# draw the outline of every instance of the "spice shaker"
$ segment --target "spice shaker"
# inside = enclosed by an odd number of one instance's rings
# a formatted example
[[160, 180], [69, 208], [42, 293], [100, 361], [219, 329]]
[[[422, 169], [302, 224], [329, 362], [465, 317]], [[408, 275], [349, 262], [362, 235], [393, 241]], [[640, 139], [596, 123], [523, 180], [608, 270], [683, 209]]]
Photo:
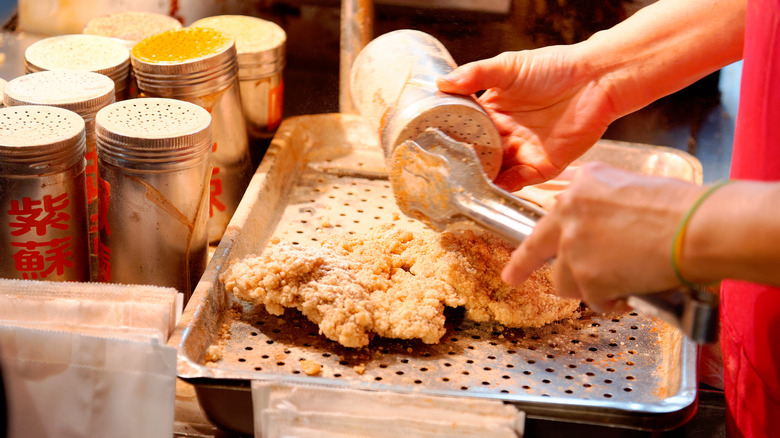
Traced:
[[360, 113], [379, 135], [386, 158], [390, 157], [395, 147], [407, 140], [414, 139], [428, 128], [436, 128], [455, 140], [468, 143], [474, 148], [487, 175], [492, 179], [496, 177], [500, 169], [502, 158], [501, 139], [497, 129], [488, 115], [473, 97], [440, 93], [435, 83], [436, 79], [454, 70], [457, 65], [445, 47], [433, 36], [420, 31], [404, 29], [385, 33], [373, 40], [363, 48], [355, 59], [350, 75], [350, 87], [355, 105]]
[[285, 53], [286, 33], [282, 28], [273, 22], [254, 17], [238, 15], [222, 15], [203, 18], [192, 23], [191, 27], [205, 27], [220, 30], [230, 34], [235, 38], [238, 66], [238, 75], [243, 112], [245, 117], [250, 137], [259, 139], [272, 137], [282, 118], [283, 98], [283, 70], [285, 63]]
[[209, 181], [211, 173], [209, 158], [211, 147], [211, 118], [206, 110], [194, 104], [175, 99], [145, 98], [116, 102], [101, 109], [96, 116], [96, 133], [98, 156], [99, 224], [98, 231], [99, 281], [112, 283], [145, 284], [176, 288], [188, 299], [206, 266], [208, 249], [207, 230]]
[[33, 279], [55, 281], [89, 281], [85, 178], [85, 122], [78, 114], [61, 108], [42, 106], [18, 106], [0, 108], [0, 250], [1, 255], [0, 277], [14, 279]]
[[86, 194], [89, 240], [89, 250], [90, 278], [95, 281], [97, 277], [97, 172], [97, 155], [95, 143], [95, 116], [99, 110], [115, 100], [114, 82], [106, 76], [95, 72], [59, 70], [36, 72], [13, 79], [7, 84], [3, 101], [7, 107], [22, 105], [47, 105], [71, 110], [81, 116], [85, 123], [86, 155]]
[[170, 16], [159, 13], [139, 11], [124, 11], [101, 16], [90, 19], [84, 27], [82, 33], [90, 35], [96, 35], [116, 38], [127, 42], [130, 47], [136, 43], [152, 35], [169, 30], [182, 28], [182, 23]]
[[56, 36], [43, 39], [32, 44], [25, 51], [24, 69], [28, 73], [53, 70], [69, 70], [90, 71], [106, 75], [114, 81], [115, 87], [115, 101], [126, 99], [128, 90], [130, 68], [129, 51], [125, 44], [114, 38], [92, 35], [82, 35], [76, 34]]
[[237, 74], [237, 58], [234, 38], [225, 32], [206, 28], [186, 28], [163, 32], [139, 42], [132, 50], [131, 59], [139, 89], [146, 96], [178, 99], [194, 103], [208, 110], [212, 118], [213, 147], [211, 157], [213, 166], [209, 204], [209, 242], [219, 241], [240, 201], [252, 175], [252, 168], [245, 121], [242, 113]]

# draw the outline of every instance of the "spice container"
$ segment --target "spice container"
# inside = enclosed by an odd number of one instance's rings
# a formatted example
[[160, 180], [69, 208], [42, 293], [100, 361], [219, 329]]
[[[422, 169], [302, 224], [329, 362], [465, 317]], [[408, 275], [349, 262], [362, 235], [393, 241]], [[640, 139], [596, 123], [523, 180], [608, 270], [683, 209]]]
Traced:
[[54, 281], [87, 281], [89, 277], [85, 179], [85, 122], [78, 114], [64, 109], [45, 106], [19, 106], [0, 109], [0, 251], [0, 277], [15, 279], [34, 279]]
[[63, 35], [46, 38], [30, 45], [25, 52], [24, 69], [28, 73], [51, 70], [69, 70], [90, 71], [106, 75], [114, 81], [116, 101], [126, 99], [129, 80], [130, 62], [128, 49], [124, 43], [114, 38], [92, 35]]
[[114, 101], [114, 82], [107, 76], [93, 72], [60, 70], [36, 72], [16, 78], [9, 82], [5, 89], [4, 104], [9, 107], [21, 105], [49, 105], [73, 111], [82, 117], [85, 123], [86, 155], [86, 194], [89, 240], [89, 249], [90, 279], [97, 280], [97, 218], [98, 214], [97, 193], [97, 155], [95, 143], [95, 116], [100, 109]]
[[124, 11], [93, 18], [85, 26], [82, 32], [83, 34], [103, 36], [116, 38], [127, 42], [130, 48], [136, 43], [155, 34], [174, 29], [179, 29], [183, 26], [178, 20], [170, 16], [158, 13], [135, 11]]
[[127, 100], [112, 104], [100, 110], [96, 117], [96, 132], [98, 156], [99, 224], [99, 281], [129, 284], [147, 284], [176, 288], [188, 298], [206, 266], [208, 249], [207, 230], [209, 181], [211, 168], [209, 157], [212, 144], [210, 124], [211, 118], [206, 110], [192, 103], [171, 99], [148, 98]]
[[275, 23], [255, 17], [236, 15], [223, 15], [204, 18], [194, 22], [190, 27], [203, 27], [216, 29], [231, 34], [235, 39], [238, 61], [238, 74], [242, 106], [250, 137], [259, 139], [271, 137], [281, 121], [283, 104], [283, 79], [282, 74], [285, 63], [285, 51], [286, 35], [283, 29]]
[[234, 38], [228, 34], [217, 30], [204, 28], [188, 28], [168, 31], [150, 37], [138, 43], [132, 50], [131, 59], [139, 89], [146, 96], [178, 99], [194, 103], [208, 110], [212, 118], [213, 147], [211, 156], [213, 167], [209, 203], [209, 242], [217, 242], [221, 238], [251, 178], [252, 169], [245, 123], [242, 111], [237, 76], [237, 59]]
[[432, 36], [419, 31], [404, 29], [384, 34], [373, 40], [360, 51], [351, 68], [350, 88], [355, 105], [360, 113], [380, 136], [379, 140], [387, 158], [397, 146], [407, 140], [415, 138], [427, 128], [436, 128], [458, 141], [469, 143], [473, 146], [487, 175], [492, 179], [499, 173], [502, 159], [501, 138], [497, 129], [487, 114], [472, 97], [440, 93], [435, 83], [436, 79], [455, 69], [456, 65], [453, 59], [442, 43]]

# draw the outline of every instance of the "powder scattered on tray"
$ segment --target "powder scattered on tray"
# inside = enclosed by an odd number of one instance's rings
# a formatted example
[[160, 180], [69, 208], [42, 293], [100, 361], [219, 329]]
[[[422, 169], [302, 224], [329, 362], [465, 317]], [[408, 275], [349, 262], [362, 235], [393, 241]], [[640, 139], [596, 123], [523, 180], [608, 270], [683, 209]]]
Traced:
[[444, 306], [466, 308], [466, 318], [480, 322], [494, 321], [507, 327], [540, 327], [555, 321], [579, 315], [579, 301], [561, 298], [555, 295], [550, 278], [550, 267], [546, 266], [535, 272], [527, 282], [518, 286], [509, 286], [500, 279], [500, 272], [509, 259], [512, 247], [491, 234], [467, 229], [442, 233], [430, 231], [412, 232], [387, 224], [364, 233], [332, 236], [322, 242], [321, 247], [304, 247], [277, 240], [271, 242], [262, 255], [233, 261], [221, 278], [227, 290], [240, 299], [264, 306], [269, 313], [280, 316], [286, 308], [295, 308], [319, 326], [322, 335], [347, 347], [367, 346], [373, 336], [403, 339], [418, 338], [429, 344], [437, 343], [446, 332]]

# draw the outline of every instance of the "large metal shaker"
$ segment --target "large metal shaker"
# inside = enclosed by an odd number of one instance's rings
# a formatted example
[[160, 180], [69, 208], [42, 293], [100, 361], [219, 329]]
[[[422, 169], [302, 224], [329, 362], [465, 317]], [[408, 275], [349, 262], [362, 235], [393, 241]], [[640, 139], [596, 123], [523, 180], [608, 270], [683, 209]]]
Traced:
[[492, 179], [499, 173], [502, 159], [501, 139], [497, 129], [488, 115], [473, 97], [447, 94], [439, 92], [435, 84], [437, 78], [454, 70], [457, 65], [443, 44], [431, 35], [418, 31], [405, 29], [386, 33], [373, 40], [362, 49], [353, 63], [350, 79], [351, 92], [357, 109], [376, 131], [387, 159], [399, 144], [416, 137], [428, 128], [436, 128], [456, 140], [470, 144], [475, 150], [487, 175]]
[[97, 195], [97, 154], [95, 142], [95, 117], [98, 111], [115, 100], [115, 83], [108, 77], [102, 74], [86, 71], [56, 70], [32, 73], [18, 77], [9, 82], [4, 91], [3, 101], [7, 107], [22, 105], [49, 105], [70, 110], [78, 114], [84, 119], [86, 144], [86, 186], [89, 232], [90, 280], [97, 280], [97, 218], [98, 214]]
[[225, 32], [207, 28], [186, 28], [163, 32], [143, 40], [133, 47], [131, 61], [139, 90], [143, 96], [179, 99], [199, 105], [211, 114], [212, 120], [213, 147], [211, 157], [213, 165], [209, 209], [208, 233], [210, 243], [219, 241], [239, 203], [252, 175], [252, 168], [246, 124], [243, 114], [238, 81], [237, 53], [234, 38]]
[[283, 70], [285, 62], [286, 33], [278, 24], [257, 17], [238, 15], [221, 15], [203, 18], [192, 23], [191, 27], [205, 27], [220, 30], [230, 34], [235, 38], [238, 64], [238, 75], [243, 112], [246, 120], [249, 135], [251, 139], [271, 138], [282, 119], [283, 97]]
[[0, 261], [0, 277], [14, 279], [33, 279], [53, 281], [89, 281], [85, 177], [85, 122], [79, 115], [68, 110], [45, 106], [17, 106], [0, 109]]
[[177, 288], [188, 299], [206, 266], [208, 249], [207, 230], [209, 187], [211, 168], [209, 157], [212, 144], [211, 118], [206, 110], [194, 104], [174, 99], [148, 98], [127, 100], [110, 105], [97, 112], [96, 123], [99, 181], [99, 280], [105, 282], [131, 284], [147, 284]]

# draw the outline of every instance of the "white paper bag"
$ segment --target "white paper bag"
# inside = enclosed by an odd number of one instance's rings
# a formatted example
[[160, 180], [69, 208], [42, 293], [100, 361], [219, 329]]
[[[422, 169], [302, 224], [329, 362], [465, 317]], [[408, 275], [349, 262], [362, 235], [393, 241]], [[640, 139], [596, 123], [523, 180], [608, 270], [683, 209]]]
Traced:
[[134, 333], [128, 339], [103, 337], [74, 332], [48, 331], [25, 327], [0, 326], [0, 357], [8, 407], [9, 437], [172, 437], [173, 427], [176, 369], [176, 350], [153, 339], [139, 340]]

